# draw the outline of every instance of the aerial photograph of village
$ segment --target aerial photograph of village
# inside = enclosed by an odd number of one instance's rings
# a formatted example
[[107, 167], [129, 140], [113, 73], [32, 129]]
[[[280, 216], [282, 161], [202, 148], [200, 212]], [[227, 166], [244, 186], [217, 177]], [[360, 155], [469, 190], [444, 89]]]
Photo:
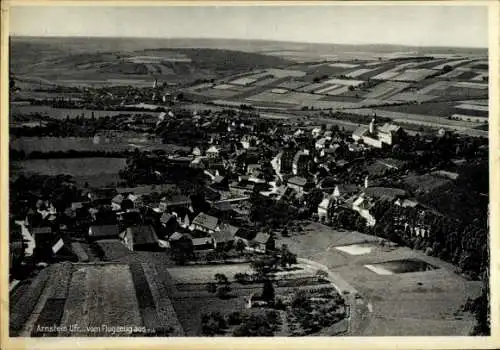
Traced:
[[205, 6], [105, 7], [22, 6], [10, 8], [9, 65], [9, 337], [159, 337], [490, 336], [489, 246], [488, 45], [487, 7], [481, 6], [333, 6]]

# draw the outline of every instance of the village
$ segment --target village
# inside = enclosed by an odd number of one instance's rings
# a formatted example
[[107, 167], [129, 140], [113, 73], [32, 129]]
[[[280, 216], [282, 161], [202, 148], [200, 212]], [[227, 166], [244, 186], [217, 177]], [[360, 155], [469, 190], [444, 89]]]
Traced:
[[[136, 123], [159, 138], [182, 147], [176, 150], [136, 150], [128, 153], [127, 166], [120, 172], [121, 184], [115, 187], [96, 187], [74, 183], [69, 176], [61, 175], [51, 178], [21, 176], [11, 183], [10, 274], [11, 305], [27, 305], [26, 311], [16, 311], [10, 331], [16, 334], [51, 335], [37, 330], [35, 325], [83, 323], [77, 308], [72, 310], [71, 298], [85, 298], [86, 285], [74, 290], [82, 278], [103, 293], [109, 288], [130, 288], [137, 294], [136, 324], [148, 327], [154, 335], [220, 335], [253, 336], [257, 335], [362, 334], [374, 306], [362, 287], [341, 273], [332, 273], [330, 258], [319, 260], [310, 251], [311, 237], [329, 243], [323, 247], [329, 255], [343, 254], [345, 259], [373, 256], [373, 261], [353, 261], [363, 274], [372, 273], [374, 279], [403, 273], [453, 269], [455, 274], [477, 281], [484, 272], [487, 260], [478, 259], [483, 253], [487, 232], [478, 221], [486, 218], [477, 214], [480, 209], [462, 208], [458, 213], [453, 201], [482, 196], [472, 184], [463, 194], [462, 184], [473, 182], [488, 156], [487, 140], [464, 136], [442, 129], [432, 134], [409, 134], [401, 126], [373, 115], [370, 123], [351, 132], [334, 125], [263, 119], [255, 112], [232, 110], [194, 112], [171, 109], [153, 118], [126, 121], [130, 126]], [[195, 295], [211, 305], [206, 313], [188, 308]], [[115, 273], [124, 277], [113, 283], [104, 278]], [[43, 310], [43, 299], [60, 303]], [[120, 323], [110, 315], [102, 317], [116, 326]], [[104, 307], [103, 301], [89, 301], [96, 308]], [[447, 193], [448, 208], [439, 193]], [[431, 284], [444, 278], [438, 275], [431, 278]], [[42, 307], [38, 321], [32, 316]], [[438, 259], [450, 265], [443, 269]], [[81, 268], [69, 268], [68, 261]], [[218, 310], [234, 310], [225, 315]], [[394, 257], [385, 262], [384, 254]]]

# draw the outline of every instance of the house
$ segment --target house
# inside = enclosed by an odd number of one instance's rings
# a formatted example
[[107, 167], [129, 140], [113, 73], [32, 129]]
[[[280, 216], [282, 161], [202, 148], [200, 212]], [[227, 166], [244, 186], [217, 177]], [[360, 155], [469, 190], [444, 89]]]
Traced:
[[140, 250], [144, 250], [159, 249], [158, 238], [155, 231], [152, 226], [148, 225], [142, 225], [140, 226], [135, 226], [129, 227], [124, 231], [120, 234], [120, 238], [125, 246], [131, 251]]
[[273, 237], [270, 234], [262, 232], [259, 232], [252, 241], [252, 246], [254, 246], [255, 250], [261, 252], [265, 252], [276, 249], [275, 248], [275, 241]]
[[191, 240], [194, 250], [211, 250], [215, 248], [215, 243], [214, 238], [210, 235], [204, 232], [195, 230], [189, 233], [184, 233], [185, 237]]
[[308, 191], [313, 185], [312, 183], [305, 178], [297, 176], [295, 176], [290, 178], [287, 182], [287, 186], [295, 190], [298, 194], [299, 195], [301, 195]]
[[93, 225], [89, 227], [88, 231], [88, 235], [89, 239], [93, 240], [104, 239], [114, 238], [118, 238], [119, 234], [119, 229], [117, 225]]
[[219, 230], [218, 223], [218, 218], [209, 215], [204, 213], [199, 213], [194, 219], [191, 224], [193, 228], [193, 230], [198, 230], [209, 233], [212, 233]]
[[226, 245], [231, 242], [234, 242], [236, 233], [239, 231], [239, 227], [233, 226], [229, 224], [222, 224], [219, 231], [214, 231], [211, 235], [214, 240], [214, 245], [215, 247], [222, 246]]

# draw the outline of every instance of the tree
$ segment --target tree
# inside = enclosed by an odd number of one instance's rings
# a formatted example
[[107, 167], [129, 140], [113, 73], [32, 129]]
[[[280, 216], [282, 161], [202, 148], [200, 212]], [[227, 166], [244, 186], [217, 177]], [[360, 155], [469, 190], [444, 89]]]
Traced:
[[219, 273], [217, 273], [216, 275], [215, 273], [215, 278], [218, 284], [229, 284], [228, 278], [223, 274]]
[[262, 293], [262, 297], [265, 301], [269, 302], [273, 302], [275, 297], [275, 290], [272, 281], [268, 279], [265, 279], [264, 281]]
[[241, 255], [241, 252], [242, 254], [246, 247], [246, 245], [240, 238], [239, 240], [237, 240], [236, 245], [236, 249]]

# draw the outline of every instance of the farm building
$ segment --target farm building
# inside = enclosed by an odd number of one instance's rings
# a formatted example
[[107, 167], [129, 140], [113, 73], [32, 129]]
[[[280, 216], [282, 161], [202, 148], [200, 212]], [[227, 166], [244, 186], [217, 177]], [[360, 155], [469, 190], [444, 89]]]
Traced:
[[215, 246], [223, 246], [231, 242], [234, 242], [236, 233], [239, 231], [239, 228], [231, 225], [229, 224], [222, 224], [219, 231], [217, 231], [211, 234], [214, 240]]

